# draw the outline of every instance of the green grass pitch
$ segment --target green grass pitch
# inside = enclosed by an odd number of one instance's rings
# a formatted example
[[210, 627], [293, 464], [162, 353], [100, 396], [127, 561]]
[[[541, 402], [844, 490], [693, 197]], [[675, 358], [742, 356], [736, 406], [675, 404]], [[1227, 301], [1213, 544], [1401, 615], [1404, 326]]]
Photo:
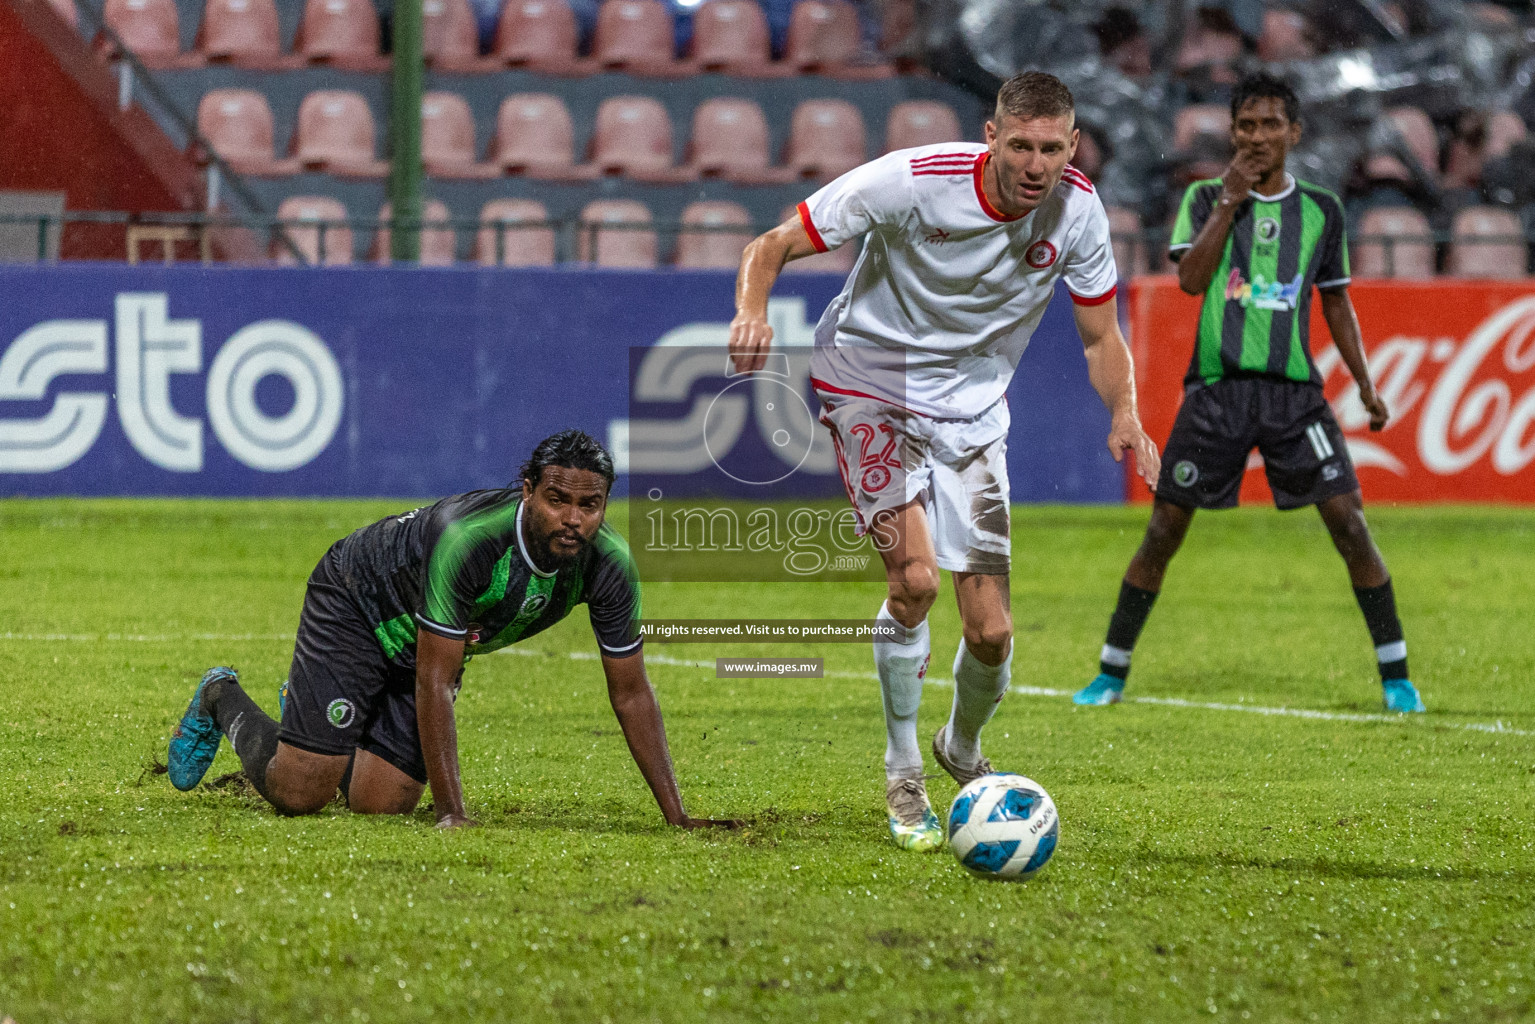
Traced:
[[[1054, 862], [1027, 884], [973, 881], [947, 854], [902, 854], [884, 836], [879, 695], [863, 645], [824, 645], [828, 680], [723, 680], [687, 662], [732, 654], [792, 655], [786, 646], [651, 646], [652, 668], [688, 810], [748, 820], [740, 835], [688, 835], [665, 827], [625, 749], [604, 695], [585, 615], [470, 668], [458, 706], [466, 796], [483, 829], [442, 835], [424, 810], [407, 820], [361, 819], [335, 807], [309, 819], [280, 820], [235, 786], [181, 794], [143, 768], [158, 754], [204, 667], [232, 662], [261, 704], [274, 710], [308, 571], [333, 538], [406, 503], [345, 502], [0, 501], [0, 1018], [37, 1022], [350, 1021], [1325, 1021], [1532, 1020], [1535, 1003], [1535, 513], [1500, 509], [1372, 509], [1372, 525], [1393, 572], [1427, 716], [1410, 722], [1382, 717], [1368, 637], [1317, 516], [1260, 509], [1199, 516], [1143, 638], [1129, 695], [1184, 701], [1077, 710], [1059, 694], [1012, 693], [985, 735], [996, 765], [1038, 778], [1055, 796], [1064, 824]], [[1013, 584], [1016, 686], [1068, 692], [1090, 679], [1121, 571], [1146, 521], [1142, 508], [1017, 508]], [[879, 584], [651, 585], [645, 610], [656, 617], [870, 617], [883, 596]], [[947, 676], [959, 629], [947, 583], [933, 618], [935, 676]], [[946, 716], [951, 691], [930, 685], [921, 711], [923, 743]], [[947, 778], [930, 783], [940, 812], [955, 793]], [[1325, 716], [1263, 715], [1241, 709], [1284, 707]], [[209, 777], [238, 768], [226, 745]]]

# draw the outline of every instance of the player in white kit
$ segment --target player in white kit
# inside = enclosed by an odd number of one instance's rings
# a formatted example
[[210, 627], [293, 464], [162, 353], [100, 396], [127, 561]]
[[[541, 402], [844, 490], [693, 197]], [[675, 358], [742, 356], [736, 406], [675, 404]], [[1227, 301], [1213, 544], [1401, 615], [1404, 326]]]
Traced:
[[767, 297], [786, 260], [821, 252], [866, 235], [865, 247], [843, 291], [826, 310], [816, 330], [810, 373], [861, 528], [871, 532], [885, 564], [889, 596], [877, 615], [895, 639], [874, 644], [887, 727], [886, 790], [891, 836], [902, 849], [940, 848], [944, 834], [926, 796], [915, 723], [930, 652], [927, 615], [938, 593], [940, 567], [952, 571], [963, 633], [954, 665], [956, 689], [950, 719], [933, 737], [934, 759], [961, 784], [991, 771], [978, 737], [1008, 686], [1011, 656], [1009, 494], [1005, 459], [1009, 414], [1004, 392], [1060, 278], [1073, 298], [1090, 381], [1113, 416], [1107, 443], [1116, 461], [1132, 450], [1140, 476], [1155, 483], [1159, 455], [1138, 421], [1131, 357], [1117, 324], [1116, 277], [1106, 213], [1089, 180], [1069, 164], [1077, 143], [1072, 94], [1049, 74], [1026, 71], [1003, 84], [983, 144], [956, 143], [896, 151], [839, 177], [798, 206], [797, 216], [754, 240], [742, 255], [729, 347], [738, 373], [762, 368], [773, 336], [766, 317]]

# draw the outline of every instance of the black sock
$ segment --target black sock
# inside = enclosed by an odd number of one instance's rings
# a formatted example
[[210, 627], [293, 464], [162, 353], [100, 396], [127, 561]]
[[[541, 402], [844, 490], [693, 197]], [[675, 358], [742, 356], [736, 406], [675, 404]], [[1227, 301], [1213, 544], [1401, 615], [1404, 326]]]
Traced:
[[349, 808], [350, 806], [349, 793], [355, 765], [356, 750], [352, 755], [349, 759], [348, 763], [338, 787], [340, 795]]
[[1156, 591], [1143, 590], [1126, 581], [1122, 583], [1118, 601], [1110, 622], [1100, 665], [1100, 673], [1123, 680], [1127, 679], [1130, 667], [1130, 656], [1158, 595]]
[[1382, 680], [1409, 678], [1403, 629], [1396, 610], [1392, 583], [1389, 579], [1384, 585], [1370, 588], [1354, 588], [1354, 592], [1376, 650]]
[[251, 784], [265, 799], [271, 800], [266, 788], [266, 772], [268, 763], [277, 752], [279, 724], [261, 710], [234, 679], [211, 683], [204, 694], [204, 708], [214, 719], [223, 733], [229, 738]]

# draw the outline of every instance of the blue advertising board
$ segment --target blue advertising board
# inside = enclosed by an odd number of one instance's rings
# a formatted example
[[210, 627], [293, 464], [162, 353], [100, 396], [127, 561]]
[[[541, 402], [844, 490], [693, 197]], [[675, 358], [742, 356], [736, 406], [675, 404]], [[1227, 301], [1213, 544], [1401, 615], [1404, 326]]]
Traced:
[[[722, 346], [733, 310], [733, 273], [578, 269], [139, 267], [84, 264], [0, 268], [0, 496], [375, 496], [423, 498], [507, 482], [536, 442], [559, 428], [579, 427], [615, 446], [621, 467], [627, 465], [630, 417], [638, 397], [651, 413], [674, 400], [687, 409], [686, 386], [652, 366], [660, 392], [636, 395], [651, 349]], [[1064, 291], [1050, 305], [1008, 393], [1012, 422], [1008, 462], [1014, 501], [1118, 502], [1124, 497], [1123, 473], [1104, 449], [1109, 417], [1091, 388]], [[775, 290], [771, 315], [780, 342], [808, 346], [814, 323], [843, 282], [823, 275], [787, 276]], [[809, 458], [794, 483], [801, 493], [840, 494], [840, 480], [827, 459]], [[774, 458], [772, 446], [755, 442], [760, 425], [736, 430], [737, 463]], [[677, 494], [697, 485], [681, 466]]]

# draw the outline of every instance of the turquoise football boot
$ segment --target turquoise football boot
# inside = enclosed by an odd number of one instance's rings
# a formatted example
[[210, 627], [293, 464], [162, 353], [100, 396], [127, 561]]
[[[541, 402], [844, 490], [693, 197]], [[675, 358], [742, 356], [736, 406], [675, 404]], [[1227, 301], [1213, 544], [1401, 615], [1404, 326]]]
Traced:
[[167, 764], [169, 778], [174, 787], [183, 791], [192, 790], [203, 778], [214, 760], [223, 734], [212, 716], [203, 710], [203, 695], [210, 683], [221, 680], [238, 681], [237, 672], [227, 667], [220, 666], [208, 670], [202, 678], [185, 713], [173, 732], [169, 745]]
[[1074, 704], [1088, 706], [1104, 706], [1121, 702], [1125, 684], [1125, 680], [1106, 674], [1099, 674], [1093, 681], [1073, 695], [1072, 700]]
[[1404, 679], [1382, 680], [1384, 702], [1387, 710], [1402, 713], [1424, 713], [1426, 708], [1417, 690], [1411, 681]]

